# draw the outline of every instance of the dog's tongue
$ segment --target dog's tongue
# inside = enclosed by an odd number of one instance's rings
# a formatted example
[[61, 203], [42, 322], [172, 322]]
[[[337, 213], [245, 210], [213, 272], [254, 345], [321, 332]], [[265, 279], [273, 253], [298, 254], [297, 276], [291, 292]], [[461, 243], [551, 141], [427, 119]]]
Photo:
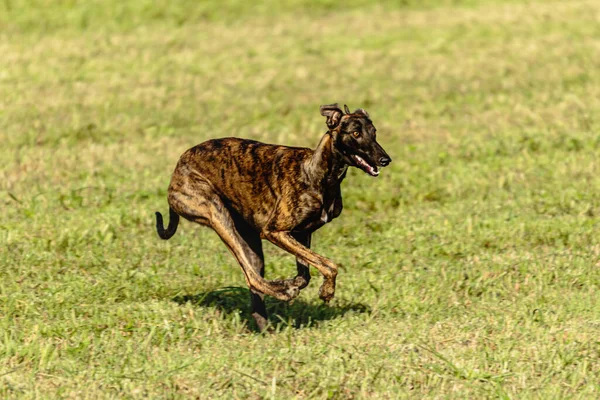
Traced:
[[370, 175], [374, 177], [378, 176], [380, 172], [378, 168], [379, 167], [373, 167], [367, 163], [364, 159], [357, 155], [353, 155], [353, 156], [357, 162], [358, 166], [364, 171]]

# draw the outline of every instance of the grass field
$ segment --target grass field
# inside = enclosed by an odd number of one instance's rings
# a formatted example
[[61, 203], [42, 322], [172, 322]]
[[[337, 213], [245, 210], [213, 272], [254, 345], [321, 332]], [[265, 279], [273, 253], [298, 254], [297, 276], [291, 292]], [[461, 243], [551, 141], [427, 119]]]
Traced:
[[[363, 398], [598, 398], [600, 394], [600, 53], [600, 2], [591, 0], [533, 1], [384, 1], [375, 5], [365, 0], [262, 2], [129, 1], [3, 0], [0, 11], [0, 397], [27, 398]], [[235, 136], [313, 148], [326, 129], [318, 105], [334, 102], [368, 109], [377, 127], [379, 140], [395, 161], [376, 180], [352, 169], [343, 185], [344, 213], [314, 236], [315, 250], [342, 264], [335, 300], [327, 307], [318, 300], [318, 275], [293, 304], [268, 302], [275, 334], [258, 334], [249, 318], [249, 295], [240, 269], [213, 231], [184, 222], [170, 242], [159, 241], [154, 228], [153, 211], [167, 212], [166, 191], [175, 162], [184, 150], [211, 137]], [[295, 274], [294, 258], [266, 244], [267, 277], [289, 277]]]

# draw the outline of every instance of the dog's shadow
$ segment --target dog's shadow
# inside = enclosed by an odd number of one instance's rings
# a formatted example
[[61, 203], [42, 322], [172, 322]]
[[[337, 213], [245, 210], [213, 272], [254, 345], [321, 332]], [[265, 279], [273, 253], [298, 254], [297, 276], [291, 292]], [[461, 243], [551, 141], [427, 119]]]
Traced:
[[[318, 326], [321, 322], [334, 319], [349, 313], [371, 313], [370, 307], [359, 303], [340, 306], [335, 305], [331, 306], [322, 303], [314, 304], [308, 303], [300, 299], [296, 299], [291, 303], [282, 302], [266, 296], [265, 301], [271, 325], [276, 330], [281, 327], [290, 326], [297, 329]], [[214, 307], [226, 314], [238, 313], [245, 320], [248, 327], [252, 327], [253, 330], [258, 331], [258, 327], [251, 316], [250, 293], [248, 289], [241, 287], [227, 287], [216, 290], [192, 295], [177, 296], [172, 300], [179, 304], [191, 303], [201, 307]]]

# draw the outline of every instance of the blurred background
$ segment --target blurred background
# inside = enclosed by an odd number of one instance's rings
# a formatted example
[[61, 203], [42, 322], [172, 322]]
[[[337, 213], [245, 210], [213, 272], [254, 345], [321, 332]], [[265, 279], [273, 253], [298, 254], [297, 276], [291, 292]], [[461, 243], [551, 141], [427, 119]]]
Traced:
[[[97, 396], [105, 392], [132, 397], [177, 395], [218, 396], [233, 389], [237, 395], [333, 398], [464, 395], [468, 397], [597, 396], [597, 340], [599, 271], [599, 203], [600, 3], [595, 0], [489, 0], [317, 1], [0, 0], [0, 331], [7, 332], [0, 346], [0, 364], [1, 394], [26, 396], [41, 392], [74, 397]], [[316, 250], [343, 264], [334, 304], [326, 308], [317, 300], [318, 276], [292, 306], [271, 302], [272, 323], [285, 333], [266, 338], [250, 334], [245, 284], [240, 270], [213, 232], [184, 222], [171, 242], [159, 242], [154, 231], [153, 211], [167, 211], [166, 188], [180, 153], [206, 139], [229, 136], [314, 148], [327, 128], [318, 106], [335, 102], [368, 110], [378, 130], [378, 139], [395, 161], [376, 180], [353, 168], [343, 184], [344, 214], [315, 235]], [[268, 277], [288, 277], [296, 271], [291, 256], [266, 245]]]

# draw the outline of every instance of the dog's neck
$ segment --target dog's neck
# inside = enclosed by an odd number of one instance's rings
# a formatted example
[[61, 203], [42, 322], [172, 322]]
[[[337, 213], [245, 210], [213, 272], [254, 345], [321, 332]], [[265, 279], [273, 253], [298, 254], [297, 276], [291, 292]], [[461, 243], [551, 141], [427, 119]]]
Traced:
[[331, 134], [328, 131], [321, 139], [317, 147], [314, 151], [311, 158], [307, 162], [307, 170], [311, 179], [314, 182], [325, 183], [340, 183], [345, 176], [348, 165], [341, 154], [335, 149], [333, 139]]

